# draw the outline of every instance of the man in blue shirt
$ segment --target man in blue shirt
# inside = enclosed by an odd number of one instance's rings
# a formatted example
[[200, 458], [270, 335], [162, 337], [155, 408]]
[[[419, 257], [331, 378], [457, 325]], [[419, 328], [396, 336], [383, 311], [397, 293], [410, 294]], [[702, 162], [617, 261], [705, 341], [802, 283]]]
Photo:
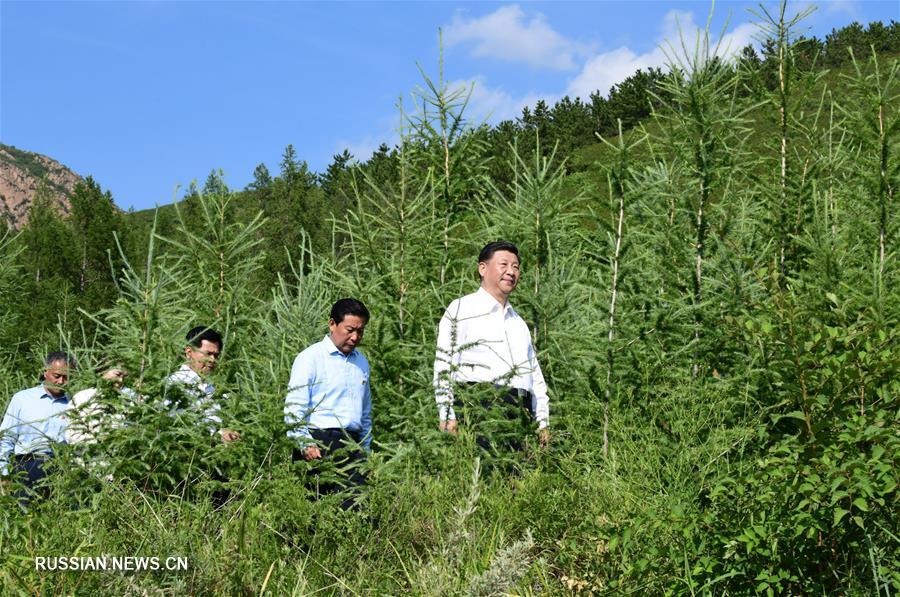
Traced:
[[[308, 347], [296, 357], [293, 364], [285, 404], [285, 419], [290, 428], [288, 435], [295, 443], [294, 460], [315, 461], [333, 453], [337, 464], [350, 465], [343, 484], [355, 488], [366, 482], [357, 467], [364, 457], [360, 447], [369, 452], [372, 438], [370, 370], [367, 360], [356, 348], [360, 342], [369, 319], [369, 312], [360, 301], [346, 297], [337, 301], [332, 307], [329, 322], [329, 333], [319, 342]], [[341, 489], [340, 484], [324, 483], [319, 486], [320, 493], [333, 493]], [[345, 509], [353, 507], [355, 500], [349, 499], [342, 504]]]
[[16, 393], [10, 401], [0, 427], [0, 474], [4, 477], [13, 476], [18, 478], [28, 493], [46, 476], [45, 464], [53, 454], [54, 444], [65, 443], [66, 419], [65, 414], [71, 404], [65, 390], [71, 370], [75, 368], [75, 360], [64, 351], [50, 353], [44, 361], [43, 384]]

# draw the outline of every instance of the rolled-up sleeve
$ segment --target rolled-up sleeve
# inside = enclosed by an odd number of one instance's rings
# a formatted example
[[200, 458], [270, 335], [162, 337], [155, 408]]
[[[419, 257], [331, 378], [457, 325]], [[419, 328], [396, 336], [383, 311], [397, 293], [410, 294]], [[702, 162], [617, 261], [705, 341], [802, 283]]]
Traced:
[[18, 408], [18, 402], [14, 396], [8, 406], [0, 425], [0, 475], [6, 476], [10, 473], [9, 466], [10, 460], [13, 454], [17, 438], [17, 430], [19, 421]]
[[292, 366], [284, 408], [286, 424], [289, 426], [288, 437], [297, 441], [302, 446], [313, 442], [308, 426], [308, 417], [312, 408], [310, 387], [314, 381], [314, 364], [312, 356], [307, 353], [301, 353], [296, 357]]
[[452, 386], [450, 377], [453, 363], [458, 351], [454, 346], [458, 346], [459, 326], [458, 314], [459, 306], [459, 300], [452, 302], [443, 315], [439, 323], [438, 329], [437, 344], [434, 365], [433, 383], [440, 421], [455, 420], [456, 416], [452, 406], [453, 400]]
[[539, 429], [545, 428], [549, 426], [549, 399], [547, 385], [535, 353], [533, 346], [529, 344], [529, 358], [532, 370], [532, 391], [534, 402], [533, 406]]
[[372, 418], [371, 413], [372, 409], [371, 384], [366, 382], [362, 400], [361, 419], [361, 426], [362, 444], [366, 451], [371, 451], [372, 431]]

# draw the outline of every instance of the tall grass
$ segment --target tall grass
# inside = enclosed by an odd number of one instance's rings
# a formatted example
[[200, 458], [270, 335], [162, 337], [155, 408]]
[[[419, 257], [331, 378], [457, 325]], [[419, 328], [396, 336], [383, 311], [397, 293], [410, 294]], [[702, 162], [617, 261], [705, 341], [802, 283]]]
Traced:
[[[793, 94], [790, 68], [777, 89], [765, 97], [744, 93], [739, 76], [700, 32], [696, 46], [675, 51], [661, 107], [644, 129], [609, 140], [609, 160], [595, 169], [609, 184], [601, 190], [568, 188], [563, 156], [543, 148], [521, 153], [514, 144], [506, 187], [485, 178], [492, 168], [478, 146], [478, 126], [465, 119], [466, 96], [426, 77], [412, 114], [401, 109], [401, 141], [395, 151], [396, 178], [387, 182], [356, 170], [353, 209], [334, 221], [335, 252], [316, 255], [308, 245], [293, 248], [294, 274], [265, 289], [248, 284], [269, 248], [258, 243], [261, 219], [241, 220], [227, 192], [199, 196], [196, 211], [169, 238], [151, 235], [145, 264], [120, 271], [117, 304], [96, 314], [97, 337], [63, 335], [64, 343], [92, 367], [115, 361], [130, 371], [131, 398], [101, 384], [98, 441], [62, 450], [52, 496], [21, 512], [9, 492], [0, 495], [0, 583], [10, 593], [454, 594], [689, 593], [893, 594], [900, 590], [897, 492], [900, 290], [896, 257], [896, 58], [863, 63], [840, 93]], [[477, 287], [475, 255], [483, 244], [502, 236], [522, 248], [523, 277], [511, 303], [528, 321], [550, 389], [553, 444], [544, 451], [530, 438], [514, 475], [486, 470], [472, 436], [439, 434], [431, 378], [437, 322], [448, 301]], [[362, 346], [373, 367], [374, 445], [361, 512], [343, 512], [337, 495], [312, 502], [307, 463], [292, 463], [281, 410], [293, 355], [326, 333], [327, 309], [342, 295], [361, 298], [373, 314]], [[213, 381], [223, 396], [223, 419], [244, 437], [235, 445], [216, 443], [190, 409], [173, 418], [164, 405], [173, 398], [162, 380], [179, 364], [184, 332], [201, 322], [226, 332], [224, 357]], [[186, 555], [190, 569], [182, 572], [111, 573], [35, 570], [35, 556]], [[11, 371], [0, 346], [0, 372], [9, 393], [38, 372]], [[0, 261], [0, 293], [15, 291], [16, 273]], [[774, 23], [789, 57], [792, 22], [778, 16]], [[85, 371], [72, 382], [76, 389], [101, 383]]]

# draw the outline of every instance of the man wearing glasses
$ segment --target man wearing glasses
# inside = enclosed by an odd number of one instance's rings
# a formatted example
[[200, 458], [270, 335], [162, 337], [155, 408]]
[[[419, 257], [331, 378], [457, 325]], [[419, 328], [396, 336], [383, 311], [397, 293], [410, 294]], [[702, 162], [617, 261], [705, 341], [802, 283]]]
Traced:
[[218, 413], [220, 406], [213, 399], [215, 388], [206, 378], [215, 369], [223, 344], [221, 335], [215, 330], [202, 326], [193, 327], [187, 334], [184, 351], [186, 362], [167, 378], [167, 386], [171, 388], [176, 387], [189, 398], [195, 400], [193, 407], [200, 411], [203, 419], [213, 430], [217, 431], [223, 442], [228, 443], [240, 440], [240, 433], [235, 430], [222, 427], [222, 420]]

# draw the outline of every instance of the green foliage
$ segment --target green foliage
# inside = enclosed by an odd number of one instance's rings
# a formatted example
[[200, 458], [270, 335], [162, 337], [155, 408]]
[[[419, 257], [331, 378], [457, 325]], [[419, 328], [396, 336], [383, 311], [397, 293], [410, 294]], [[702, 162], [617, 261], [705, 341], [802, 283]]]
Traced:
[[114, 274], [122, 268], [117, 252], [112, 251], [114, 237], [123, 233], [120, 212], [116, 209], [110, 192], [103, 193], [99, 185], [89, 176], [85, 181], [79, 182], [75, 187], [70, 199], [72, 208], [68, 220], [73, 232], [74, 240], [74, 256], [77, 261], [76, 286], [80, 306], [87, 311], [95, 311], [112, 301], [115, 295]]
[[897, 190], [900, 185], [900, 160], [897, 153], [900, 142], [900, 112], [897, 108], [900, 95], [898, 88], [898, 61], [894, 61], [885, 69], [879, 62], [877, 54], [872, 53], [869, 73], [864, 72], [852, 53], [854, 61], [855, 74], [850, 81], [856, 100], [855, 105], [839, 107], [847, 117], [845, 129], [853, 144], [861, 149], [862, 162], [859, 166], [861, 173], [860, 182], [863, 188], [863, 196], [869, 198], [858, 207], [863, 210], [878, 214], [876, 225], [873, 221], [863, 234], [873, 241], [877, 238], [879, 274], [883, 276], [888, 247], [896, 246], [898, 226], [896, 222], [895, 207]]
[[[73, 414], [74, 424], [94, 430], [94, 441], [62, 448], [52, 496], [21, 513], [9, 492], [1, 492], [0, 551], [0, 584], [13, 593], [99, 593], [600, 594], [895, 594], [900, 591], [897, 492], [900, 295], [896, 247], [897, 60], [883, 55], [851, 62], [843, 72], [822, 74], [816, 65], [836, 47], [856, 49], [861, 40], [888, 48], [896, 27], [849, 29], [821, 43], [798, 36], [784, 10], [765, 16], [771, 41], [732, 64], [721, 60], [703, 32], [672, 49], [670, 72], [640, 72], [603, 97], [540, 104], [517, 121], [490, 128], [466, 120], [467, 92], [426, 76], [410, 113], [400, 106], [400, 141], [356, 165], [345, 152], [318, 178], [289, 146], [276, 178], [261, 164], [248, 190], [232, 193], [217, 172], [174, 207], [157, 211], [140, 229], [92, 221], [90, 209], [109, 209], [111, 199], [89, 180], [68, 222], [37, 202], [32, 226], [0, 241], [0, 373], [8, 395], [31, 380], [35, 362], [13, 348], [28, 328], [36, 353], [62, 338], [83, 363], [72, 389], [98, 388], [93, 407]], [[479, 456], [472, 433], [439, 434], [431, 380], [437, 322], [449, 300], [476, 289], [474, 254], [485, 242], [503, 237], [519, 244], [524, 274], [512, 302], [529, 324], [550, 389], [553, 445], [541, 451], [532, 437], [514, 458], [515, 474]], [[372, 365], [374, 448], [361, 512], [342, 512], [339, 495], [312, 501], [308, 463], [292, 463], [283, 415], [285, 386], [293, 356], [326, 333], [328, 306], [343, 295], [359, 297], [372, 313], [363, 348]], [[184, 333], [197, 323], [225, 331], [224, 356], [214, 376], [224, 424], [242, 432], [241, 443], [217, 442], [193, 402], [163, 381], [182, 361]], [[127, 575], [36, 571], [35, 555], [188, 555], [190, 570]], [[95, 309], [80, 301], [101, 278], [102, 255], [115, 264], [115, 299]], [[113, 364], [128, 369], [127, 392], [112, 388], [95, 373]], [[595, 153], [580, 151], [598, 129], [607, 135]], [[48, 302], [16, 300], [32, 284]], [[114, 253], [93, 239], [117, 231]]]
[[531, 326], [533, 343], [541, 358], [542, 369], [549, 371], [562, 382], [565, 376], [561, 373], [574, 365], [564, 347], [577, 345], [577, 323], [584, 308], [584, 271], [574, 265], [583, 251], [578, 238], [579, 215], [574, 208], [582, 197], [565, 197], [561, 191], [565, 164], [559, 163], [555, 149], [546, 157], [537, 139], [527, 163], [517, 147], [513, 147], [513, 162], [507, 166], [515, 174], [507, 190], [491, 185], [492, 194], [479, 203], [478, 215], [487, 239], [509, 239], [519, 247], [524, 271], [516, 297], [517, 309]]
[[[19, 265], [17, 259], [23, 248], [17, 241], [18, 239], [7, 229], [0, 237], [0, 345], [6, 347], [15, 346], [17, 339], [17, 330], [21, 311], [18, 305], [18, 298], [21, 283]], [[3, 356], [8, 359], [8, 354]]]
[[59, 215], [47, 187], [43, 186], [38, 189], [29, 211], [28, 223], [21, 232], [18, 240], [22, 243], [21, 264], [25, 275], [20, 314], [20, 326], [30, 333], [21, 335], [22, 349], [26, 353], [48, 342], [55, 344], [57, 322], [62, 321], [67, 328], [75, 323], [77, 306], [74, 295], [74, 281], [77, 277], [75, 249], [76, 240], [72, 230]]
[[486, 146], [482, 136], [473, 131], [465, 115], [465, 110], [473, 89], [464, 87], [452, 88], [444, 79], [442, 54], [439, 64], [439, 79], [435, 81], [428, 77], [420, 67], [425, 86], [417, 90], [414, 96], [416, 108], [412, 114], [406, 115], [401, 104], [401, 117], [409, 128], [409, 166], [431, 177], [437, 202], [444, 219], [441, 235], [442, 248], [438, 281], [443, 286], [448, 280], [448, 266], [454, 251], [455, 228], [459, 225], [462, 212], [484, 196], [486, 185]]
[[[265, 271], [286, 275], [290, 269], [290, 263], [296, 259], [301, 248], [301, 239], [311, 238], [317, 249], [323, 249], [327, 246], [326, 235], [331, 231], [326, 228], [325, 222], [327, 215], [322, 200], [321, 189], [317, 187], [314, 174], [309, 171], [306, 162], [299, 160], [292, 145], [288, 145], [283, 154], [280, 175], [271, 183], [271, 188], [265, 196], [263, 213], [268, 223], [262, 232], [266, 243], [274, 249], [267, 254], [265, 265]], [[266, 282], [271, 283], [273, 278], [268, 278]]]

